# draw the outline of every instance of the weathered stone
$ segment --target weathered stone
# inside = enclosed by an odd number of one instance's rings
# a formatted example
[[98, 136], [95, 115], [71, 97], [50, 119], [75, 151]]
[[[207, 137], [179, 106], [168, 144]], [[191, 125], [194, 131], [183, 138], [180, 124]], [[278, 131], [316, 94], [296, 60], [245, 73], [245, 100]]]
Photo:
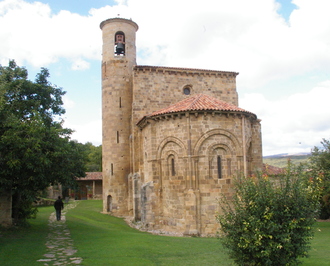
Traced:
[[[154, 232], [178, 233], [189, 235], [207, 235], [217, 233], [218, 226], [215, 216], [220, 211], [218, 200], [223, 194], [232, 195], [231, 180], [235, 174], [248, 175], [262, 166], [261, 131], [260, 121], [255, 115], [238, 107], [238, 95], [236, 89], [236, 77], [239, 73], [221, 71], [136, 65], [135, 35], [138, 28], [137, 24], [130, 20], [116, 18], [107, 20], [101, 23], [103, 38], [102, 78], [103, 150], [103, 212], [128, 217], [135, 221], [141, 221], [141, 226]], [[200, 94], [206, 95], [200, 109], [178, 109], [178, 102]], [[114, 53], [117, 33], [123, 35], [125, 44], [124, 54], [119, 55]], [[206, 109], [210, 99], [220, 100], [233, 109]], [[168, 112], [152, 115], [163, 108], [168, 108]]]
[[48, 253], [42, 255], [48, 259], [39, 259], [38, 262], [51, 262], [43, 265], [65, 265], [74, 264], [78, 265], [82, 262], [82, 258], [76, 257], [71, 256], [77, 252], [77, 250], [73, 248], [73, 241], [70, 236], [70, 232], [66, 225], [65, 220], [65, 215], [68, 210], [75, 207], [78, 202], [71, 202], [66, 205], [62, 213], [62, 221], [56, 221], [55, 212], [52, 213], [49, 218], [49, 224], [48, 222], [50, 232], [47, 238], [46, 246], [48, 250]]

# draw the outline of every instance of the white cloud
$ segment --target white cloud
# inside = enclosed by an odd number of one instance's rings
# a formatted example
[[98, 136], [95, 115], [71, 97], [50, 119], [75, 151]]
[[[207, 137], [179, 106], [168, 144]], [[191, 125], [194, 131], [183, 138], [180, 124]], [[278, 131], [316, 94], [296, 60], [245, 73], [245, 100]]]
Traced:
[[79, 59], [75, 60], [72, 64], [72, 70], [84, 70], [89, 69], [90, 64], [86, 61], [81, 59]]
[[245, 109], [256, 113], [262, 121], [264, 155], [268, 155], [286, 152], [290, 153], [297, 152], [309, 152], [314, 146], [318, 146], [322, 138], [330, 139], [330, 126], [329, 122], [330, 112], [328, 100], [330, 97], [330, 79], [319, 84], [306, 93], [299, 93], [291, 95], [289, 97], [278, 100], [274, 100], [266, 99], [263, 95], [253, 93], [243, 95], [240, 101], [240, 106]]
[[77, 125], [78, 124], [71, 123], [67, 120], [65, 120], [64, 125], [64, 127], [69, 128], [74, 130], [74, 132], [71, 137], [73, 140], [77, 140], [78, 142], [83, 143], [90, 142], [97, 146], [102, 144], [102, 122], [99, 118], [98, 120], [92, 121], [85, 123]]
[[84, 62], [83, 67], [78, 69], [86, 69], [88, 66], [86, 60], [101, 58], [100, 48], [101, 46], [101, 33], [98, 29], [98, 22], [91, 16], [82, 16], [65, 11], [62, 11], [57, 14], [52, 14], [49, 5], [43, 4], [39, 2], [29, 3], [19, 0], [5, 0], [0, 3], [0, 39], [2, 40], [0, 44], [0, 56], [2, 64], [10, 59], [14, 59], [20, 64], [27, 62], [36, 67], [46, 66], [57, 61], [61, 58], [65, 58], [74, 61]]
[[65, 95], [62, 97], [64, 109], [71, 109], [75, 106], [75, 102], [70, 99], [69, 98], [67, 95]]
[[[312, 70], [330, 67], [330, 49], [328, 40], [330, 35], [327, 27], [317, 27], [321, 20], [317, 19], [317, 23], [313, 19], [320, 16], [327, 22], [329, 16], [323, 12], [309, 14], [307, 6], [301, 4], [297, 1], [298, 9], [294, 12], [304, 18], [300, 24], [293, 16], [291, 22], [292, 26], [288, 25], [283, 18], [276, 13], [278, 6], [275, 2], [270, 0], [232, 1], [186, 1], [178, 1], [170, 0], [162, 2], [150, 0], [140, 1], [127, 1], [132, 17], [140, 26], [138, 33], [137, 47], [147, 53], [148, 57], [138, 58], [138, 64], [167, 65], [237, 71], [241, 72], [241, 81], [245, 87], [251, 90], [279, 78], [285, 78], [298, 74], [302, 74]], [[313, 31], [304, 31], [306, 21], [319, 31], [317, 39]], [[325, 9], [329, 10], [330, 2], [324, 1], [318, 5]]]
[[297, 9], [292, 12], [289, 25], [276, 11], [280, 5], [272, 0], [234, 0], [230, 1], [220, 0], [206, 0], [202, 2], [194, 0], [168, 0], [164, 1], [144, 0], [118, 0], [116, 6], [108, 6], [98, 9], [91, 9], [88, 16], [83, 16], [63, 10], [57, 14], [52, 13], [49, 6], [38, 2], [28, 3], [21, 0], [5, 0], [0, 3], [0, 18], [1, 32], [0, 56], [6, 63], [8, 58], [15, 59], [19, 62], [26, 61], [38, 67], [56, 62], [61, 58], [83, 62], [83, 66], [74, 62], [73, 69], [85, 69], [89, 67], [87, 60], [101, 60], [101, 31], [98, 26], [102, 20], [119, 15], [127, 18], [131, 18], [139, 24], [137, 47], [141, 54], [138, 59], [138, 64], [164, 65], [237, 71], [241, 73], [241, 81], [246, 88], [252, 89], [263, 85], [272, 80], [305, 73], [312, 70], [330, 67], [330, 28], [327, 11], [330, 7], [330, 2], [326, 0], [317, 0], [317, 4], [304, 0], [296, 0]]
[[[281, 5], [273, 0], [206, 0], [202, 1], [192, 0], [116, 0], [117, 5], [90, 9], [88, 17], [62, 10], [55, 15], [48, 5], [38, 2], [28, 3], [22, 0], [5, 0], [0, 2], [0, 64], [7, 64], [9, 59], [15, 59], [19, 65], [27, 63], [38, 67], [57, 62], [61, 59], [71, 63], [72, 70], [86, 70], [91, 66], [90, 60], [101, 60], [101, 31], [99, 27], [100, 21], [117, 16], [133, 19], [139, 26], [137, 37], [138, 64], [159, 65], [178, 67], [200, 68], [240, 72], [237, 86], [246, 93], [240, 98], [241, 107], [254, 112], [262, 119], [264, 154], [287, 152], [287, 150], [308, 150], [330, 134], [327, 118], [330, 117], [326, 101], [329, 97], [329, 81], [317, 84], [321, 80], [327, 79], [327, 72], [330, 67], [330, 25], [329, 20], [330, 0], [292, 0], [296, 6], [287, 23], [277, 12]], [[73, 127], [78, 131], [74, 136], [81, 137], [81, 141], [91, 141], [95, 135], [89, 132], [90, 121], [85, 125]], [[280, 81], [283, 85], [271, 91], [271, 97], [269, 88]], [[68, 99], [65, 106], [70, 106]]]

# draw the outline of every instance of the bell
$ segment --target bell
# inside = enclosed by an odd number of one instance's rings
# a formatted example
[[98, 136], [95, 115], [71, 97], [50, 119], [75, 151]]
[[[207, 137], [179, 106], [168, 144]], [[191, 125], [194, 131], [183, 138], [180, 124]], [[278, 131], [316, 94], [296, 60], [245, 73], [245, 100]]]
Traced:
[[116, 53], [117, 55], [124, 54], [124, 52], [125, 48], [123, 43], [117, 43], [116, 49]]

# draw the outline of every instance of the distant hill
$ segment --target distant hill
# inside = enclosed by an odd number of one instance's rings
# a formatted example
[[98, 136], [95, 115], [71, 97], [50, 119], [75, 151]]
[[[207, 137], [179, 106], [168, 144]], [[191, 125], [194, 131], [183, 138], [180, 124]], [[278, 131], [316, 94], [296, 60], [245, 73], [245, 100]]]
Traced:
[[289, 154], [285, 153], [287, 154], [280, 154], [268, 156], [264, 156], [263, 159], [263, 163], [266, 164], [282, 168], [286, 167], [289, 159], [290, 159], [292, 163], [298, 165], [296, 164], [307, 162], [309, 157], [312, 155], [309, 153]]

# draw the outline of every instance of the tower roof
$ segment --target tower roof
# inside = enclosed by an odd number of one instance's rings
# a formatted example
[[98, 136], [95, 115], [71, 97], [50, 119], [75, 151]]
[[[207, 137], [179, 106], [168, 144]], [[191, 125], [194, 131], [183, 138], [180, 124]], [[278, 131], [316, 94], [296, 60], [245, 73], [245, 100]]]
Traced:
[[204, 94], [196, 94], [170, 106], [166, 108], [156, 111], [149, 115], [149, 117], [165, 114], [181, 112], [192, 111], [221, 111], [240, 112], [254, 114], [234, 105]]
[[130, 24], [135, 27], [136, 31], [137, 31], [139, 27], [138, 27], [137, 23], [136, 23], [130, 19], [131, 20], [127, 19], [116, 17], [117, 18], [112, 18], [105, 20], [100, 23], [100, 28], [102, 29], [105, 24], [111, 23], [115, 22], [126, 23]]

